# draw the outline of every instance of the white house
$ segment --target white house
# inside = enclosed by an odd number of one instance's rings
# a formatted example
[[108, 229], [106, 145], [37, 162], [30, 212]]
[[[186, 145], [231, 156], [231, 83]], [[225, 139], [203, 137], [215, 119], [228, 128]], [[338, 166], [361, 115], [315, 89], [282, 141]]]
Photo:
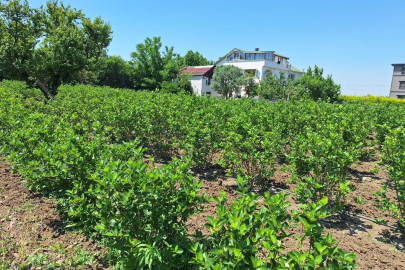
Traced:
[[275, 75], [279, 76], [282, 71], [286, 77], [287, 75], [290, 79], [295, 80], [300, 77], [305, 73], [292, 66], [289, 62], [289, 57], [284, 56], [273, 51], [261, 51], [257, 48], [253, 51], [246, 51], [235, 48], [219, 60], [216, 64], [217, 66], [222, 65], [233, 65], [239, 67], [247, 73], [254, 74], [257, 82], [263, 81], [267, 76], [271, 75]]
[[[235, 48], [223, 57], [218, 60], [215, 66], [198, 66], [185, 68], [183, 72], [192, 75], [191, 81], [193, 92], [199, 95], [209, 94], [212, 96], [222, 96], [212, 89], [211, 89], [210, 84], [215, 67], [221, 65], [233, 65], [238, 67], [246, 73], [253, 74], [254, 76], [254, 80], [258, 83], [264, 80], [267, 76], [274, 75], [279, 77], [281, 72], [293, 81], [302, 76], [304, 72], [292, 66], [289, 62], [289, 58], [273, 51], [261, 51], [257, 48], [253, 51], [246, 51]], [[241, 95], [244, 96], [243, 88]]]
[[207, 95], [221, 97], [222, 95], [215, 91], [210, 87], [212, 80], [213, 73], [216, 65], [211, 65], [209, 66], [190, 66], [182, 69], [182, 74], [186, 74], [191, 75], [190, 79], [192, 90], [196, 95], [204, 96]]

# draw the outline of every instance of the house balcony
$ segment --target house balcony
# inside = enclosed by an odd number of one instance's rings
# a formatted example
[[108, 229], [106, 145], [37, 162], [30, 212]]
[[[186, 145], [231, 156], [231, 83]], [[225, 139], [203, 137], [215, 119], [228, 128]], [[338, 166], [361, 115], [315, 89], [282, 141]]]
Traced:
[[287, 61], [276, 61], [264, 58], [262, 59], [252, 59], [234, 58], [228, 58], [226, 61], [226, 62], [231, 63], [237, 63], [256, 62], [265, 61], [264, 65], [267, 66], [274, 68], [277, 68], [290, 70], [291, 68], [291, 64]]

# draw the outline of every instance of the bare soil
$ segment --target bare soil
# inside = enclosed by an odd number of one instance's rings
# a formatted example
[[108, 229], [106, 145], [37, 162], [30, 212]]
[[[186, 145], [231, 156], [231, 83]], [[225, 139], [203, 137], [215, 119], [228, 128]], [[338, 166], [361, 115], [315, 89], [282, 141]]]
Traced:
[[57, 213], [55, 200], [43, 197], [37, 193], [31, 192], [25, 187], [25, 183], [21, 179], [18, 174], [12, 174], [10, 165], [0, 158], [0, 269], [110, 269], [103, 258], [106, 253], [106, 249], [89, 240], [83, 235], [73, 231], [66, 231], [61, 216]]

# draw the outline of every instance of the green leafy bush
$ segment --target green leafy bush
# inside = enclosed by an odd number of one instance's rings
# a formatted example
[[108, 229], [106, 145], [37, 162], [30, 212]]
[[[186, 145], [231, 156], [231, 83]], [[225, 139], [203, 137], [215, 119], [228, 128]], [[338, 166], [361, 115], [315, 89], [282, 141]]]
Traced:
[[344, 141], [342, 134], [336, 132], [336, 126], [330, 125], [318, 127], [319, 132], [313, 132], [308, 129], [308, 133], [297, 136], [291, 147], [291, 152], [288, 156], [292, 171], [293, 183], [297, 183], [297, 187], [295, 190], [301, 202], [305, 202], [309, 200], [315, 202], [326, 196], [330, 203], [328, 207], [331, 212], [335, 212], [341, 210], [348, 194], [352, 190], [352, 186], [347, 179], [349, 174], [348, 169], [353, 164], [356, 159], [356, 151], [351, 145]]
[[190, 244], [185, 223], [190, 216], [198, 212], [202, 203], [207, 199], [198, 195], [201, 184], [188, 175], [189, 166], [186, 162], [175, 160], [159, 169], [148, 169], [148, 165], [143, 162], [140, 150], [137, 150], [137, 155], [128, 161], [112, 161], [108, 157], [100, 162], [99, 169], [91, 178], [89, 187], [85, 188], [79, 184], [73, 189], [68, 191], [70, 208], [69, 215], [73, 216], [79, 224], [85, 221], [89, 230], [94, 229], [106, 238], [109, 248], [118, 254], [126, 270], [138, 267], [145, 267], [163, 269], [171, 269], [181, 267], [187, 263], [190, 255], [188, 251]]
[[384, 145], [382, 147], [383, 151], [382, 158], [388, 169], [390, 176], [393, 181], [394, 189], [396, 193], [396, 200], [391, 200], [386, 194], [389, 184], [383, 187], [381, 191], [375, 194], [383, 200], [377, 200], [377, 202], [383, 211], [390, 210], [391, 215], [397, 218], [401, 226], [405, 227], [405, 129], [401, 127], [390, 131], [390, 134], [385, 139]]
[[43, 101], [46, 99], [45, 98], [44, 94], [40, 90], [36, 88], [32, 88], [28, 87], [27, 83], [19, 81], [4, 80], [0, 82], [0, 91], [4, 91], [5, 89], [9, 89], [6, 91], [10, 91], [17, 95], [26, 99], [31, 98], [39, 101]]
[[[263, 205], [259, 207], [259, 196], [248, 192], [249, 188], [245, 187], [246, 181], [238, 177], [239, 193], [242, 197], [236, 200], [226, 207], [227, 198], [225, 192], [221, 192], [221, 196], [216, 199], [218, 213], [216, 217], [207, 217], [208, 221], [206, 226], [211, 232], [209, 239], [202, 239], [192, 247], [192, 251], [195, 255], [191, 263], [198, 265], [200, 269], [352, 269], [356, 267], [355, 259], [356, 255], [352, 253], [347, 253], [334, 246], [336, 243], [331, 234], [323, 235], [323, 230], [318, 220], [328, 216], [326, 208], [327, 197], [316, 203], [302, 206], [300, 211], [294, 211], [292, 216], [286, 212], [290, 203], [286, 201], [287, 196], [283, 193], [272, 195], [266, 193], [263, 199]], [[297, 240], [298, 250], [289, 252], [285, 255], [283, 240], [293, 235], [288, 231], [298, 222], [304, 227], [303, 235], [294, 235]], [[309, 248], [304, 248], [302, 243], [309, 240]]]
[[222, 150], [222, 158], [219, 164], [227, 169], [229, 177], [237, 174], [241, 175], [249, 180], [250, 185], [259, 184], [263, 184], [265, 180], [274, 175], [275, 169], [275, 165], [278, 161], [278, 155], [281, 151], [282, 146], [280, 142], [282, 142], [281, 135], [277, 130], [270, 132], [264, 132], [250, 123], [241, 120], [245, 118], [236, 118], [235, 122], [232, 123], [234, 129], [228, 133], [228, 138], [219, 144]]

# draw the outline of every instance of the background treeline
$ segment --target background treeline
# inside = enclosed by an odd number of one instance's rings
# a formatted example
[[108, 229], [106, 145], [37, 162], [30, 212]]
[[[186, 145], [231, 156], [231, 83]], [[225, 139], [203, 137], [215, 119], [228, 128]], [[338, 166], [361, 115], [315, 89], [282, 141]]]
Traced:
[[147, 38], [144, 43], [136, 45], [136, 49], [131, 55], [131, 61], [126, 61], [119, 56], [107, 56], [107, 48], [112, 40], [112, 29], [110, 24], [105, 22], [99, 17], [92, 20], [81, 11], [57, 1], [48, 1], [45, 6], [34, 8], [30, 6], [27, 0], [0, 1], [0, 80], [6, 79], [21, 80], [32, 84], [35, 80], [40, 79], [46, 83], [55, 94], [60, 84], [74, 84], [79, 83], [133, 89], [142, 89], [153, 90], [157, 88], [164, 88], [171, 92], [175, 92], [188, 87], [184, 85], [184, 80], [178, 78], [179, 69], [186, 66], [207, 65], [212, 63], [197, 52], [189, 51], [184, 56], [174, 53], [173, 47], [163, 47], [159, 37]]
[[[192, 91], [189, 77], [180, 73], [180, 69], [187, 66], [197, 66], [214, 64], [199, 53], [190, 50], [183, 56], [174, 52], [174, 47], [163, 46], [160, 37], [146, 38], [144, 42], [137, 44], [129, 62], [118, 56], [108, 56], [107, 49], [112, 40], [112, 29], [110, 24], [105, 22], [99, 17], [92, 20], [79, 10], [58, 1], [48, 1], [45, 6], [34, 8], [30, 6], [27, 0], [0, 0], [0, 81], [4, 79], [24, 81], [31, 85], [38, 79], [42, 80], [55, 95], [59, 86], [63, 84], [83, 84], [140, 90], [152, 90], [159, 89], [165, 92], [175, 93]], [[285, 99], [283, 100], [309, 98], [336, 101], [340, 92], [340, 86], [334, 83], [331, 77], [323, 78], [323, 69], [316, 67], [312, 70], [310, 67], [303, 77], [293, 82], [283, 74], [279, 76], [269, 76], [260, 84], [254, 82], [253, 75], [249, 76], [235, 66], [218, 66], [216, 70], [212, 87], [225, 97], [238, 96], [242, 87], [248, 96], [259, 96], [266, 99], [274, 100]]]

